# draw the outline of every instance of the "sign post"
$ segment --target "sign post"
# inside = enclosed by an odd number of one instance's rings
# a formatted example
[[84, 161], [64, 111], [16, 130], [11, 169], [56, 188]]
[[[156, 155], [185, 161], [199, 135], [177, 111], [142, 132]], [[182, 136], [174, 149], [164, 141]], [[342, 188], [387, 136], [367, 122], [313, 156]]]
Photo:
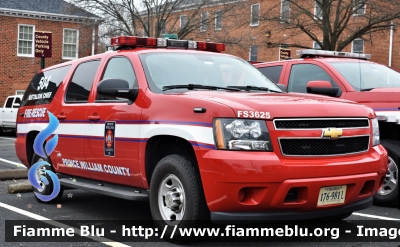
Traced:
[[52, 56], [52, 34], [51, 32], [43, 31], [36, 31], [35, 34], [35, 57], [40, 57], [41, 59], [40, 65], [41, 69], [45, 69], [45, 58], [51, 58]]

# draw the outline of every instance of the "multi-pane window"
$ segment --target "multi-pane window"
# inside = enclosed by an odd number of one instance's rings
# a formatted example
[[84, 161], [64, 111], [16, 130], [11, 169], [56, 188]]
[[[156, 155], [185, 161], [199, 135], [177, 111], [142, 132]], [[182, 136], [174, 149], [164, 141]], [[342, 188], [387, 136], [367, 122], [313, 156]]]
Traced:
[[164, 17], [161, 21], [161, 34], [165, 34], [166, 32], [166, 20]]
[[255, 4], [251, 5], [251, 17], [250, 26], [258, 26], [259, 24], [259, 16], [260, 4]]
[[181, 15], [180, 18], [180, 28], [184, 27], [186, 24], [186, 15]]
[[35, 26], [29, 25], [19, 25], [18, 28], [18, 55], [21, 56], [28, 56], [33, 57], [34, 53], [34, 32]]
[[248, 60], [253, 61], [257, 61], [258, 55], [258, 46], [251, 46], [250, 49], [250, 59]]
[[215, 30], [221, 30], [222, 28], [222, 12], [223, 11], [219, 10], [215, 12]]
[[[321, 48], [321, 47], [318, 42], [314, 41], [313, 44], [313, 49], [320, 50]], [[323, 45], [323, 41], [320, 41], [321, 45]]]
[[315, 18], [322, 19], [322, 10], [321, 8], [322, 0], [316, 0], [315, 3], [314, 12]]
[[280, 15], [281, 19], [281, 22], [289, 22], [290, 12], [290, 0], [282, 0], [281, 3], [281, 11]]
[[366, 7], [365, 2], [367, 0], [352, 0], [354, 1], [354, 5], [353, 12], [354, 10], [354, 15], [361, 15], [365, 14], [365, 9]]
[[352, 52], [355, 53], [364, 53], [364, 40], [359, 38], [360, 39], [357, 39], [353, 40], [352, 45]]
[[201, 22], [200, 31], [202, 32], [207, 31], [207, 25], [208, 27], [207, 23], [208, 25], [207, 21], [208, 17], [208, 12], [202, 12], [201, 15]]
[[144, 34], [145, 36], [149, 36], [148, 31], [149, 33], [149, 22], [148, 21], [144, 21], [143, 26], [144, 24]]
[[74, 59], [78, 58], [78, 30], [74, 29], [64, 29], [63, 40], [63, 59]]

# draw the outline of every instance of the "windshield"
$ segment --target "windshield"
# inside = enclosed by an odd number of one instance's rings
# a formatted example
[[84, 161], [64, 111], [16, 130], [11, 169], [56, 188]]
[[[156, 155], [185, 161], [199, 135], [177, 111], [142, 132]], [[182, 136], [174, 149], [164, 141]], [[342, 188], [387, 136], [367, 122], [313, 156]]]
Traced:
[[[164, 86], [175, 85], [182, 85], [195, 84], [207, 86], [223, 87], [236, 86], [248, 86], [265, 87], [275, 91], [282, 92], [274, 83], [258, 70], [246, 61], [237, 57], [208, 53], [174, 53], [150, 53], [139, 55], [144, 67], [150, 89], [154, 92], [161, 93]], [[178, 89], [181, 90], [189, 90], [187, 89]]]
[[339, 72], [351, 85], [355, 91], [364, 91], [371, 90], [377, 88], [400, 87], [400, 73], [385, 66], [380, 64], [365, 62], [330, 62], [331, 65], [336, 68]]

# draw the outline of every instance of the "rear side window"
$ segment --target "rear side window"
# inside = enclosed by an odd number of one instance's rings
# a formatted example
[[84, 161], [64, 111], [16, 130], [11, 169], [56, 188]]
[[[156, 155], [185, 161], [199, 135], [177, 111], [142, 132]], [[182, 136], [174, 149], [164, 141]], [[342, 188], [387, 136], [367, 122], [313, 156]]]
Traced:
[[71, 103], [86, 103], [88, 100], [91, 88], [98, 68], [101, 60], [94, 60], [92, 61], [85, 62], [79, 65], [75, 71], [71, 81], [68, 86], [66, 97], [65, 101]]
[[12, 108], [12, 104], [13, 104], [14, 97], [9, 97], [6, 102], [5, 104], [5, 108]]
[[[15, 104], [21, 104], [21, 99], [17, 97], [16, 96], [14, 103]], [[13, 108], [19, 108], [15, 106], [16, 107], [13, 106]]]
[[272, 66], [270, 67], [258, 68], [261, 72], [272, 80], [273, 80], [274, 83], [279, 83], [279, 81], [281, 74], [283, 66]]
[[67, 66], [61, 67], [55, 69], [49, 70], [36, 74], [33, 78], [24, 94], [22, 101], [21, 106], [27, 106], [34, 105], [47, 104], [51, 102], [55, 95], [60, 85], [64, 79], [68, 72], [71, 66]]

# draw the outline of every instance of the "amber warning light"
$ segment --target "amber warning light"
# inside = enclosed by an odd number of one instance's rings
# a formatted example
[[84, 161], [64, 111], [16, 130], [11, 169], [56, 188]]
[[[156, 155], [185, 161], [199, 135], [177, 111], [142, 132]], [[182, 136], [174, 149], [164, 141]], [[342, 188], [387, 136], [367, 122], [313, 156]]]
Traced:
[[120, 36], [111, 38], [111, 45], [115, 47], [121, 47], [125, 46], [134, 47], [149, 47], [164, 48], [187, 49], [199, 50], [215, 52], [221, 52], [226, 50], [225, 44], [221, 43], [204, 42], [200, 42], [188, 40], [175, 40], [160, 38], [151, 38], [131, 36]]

